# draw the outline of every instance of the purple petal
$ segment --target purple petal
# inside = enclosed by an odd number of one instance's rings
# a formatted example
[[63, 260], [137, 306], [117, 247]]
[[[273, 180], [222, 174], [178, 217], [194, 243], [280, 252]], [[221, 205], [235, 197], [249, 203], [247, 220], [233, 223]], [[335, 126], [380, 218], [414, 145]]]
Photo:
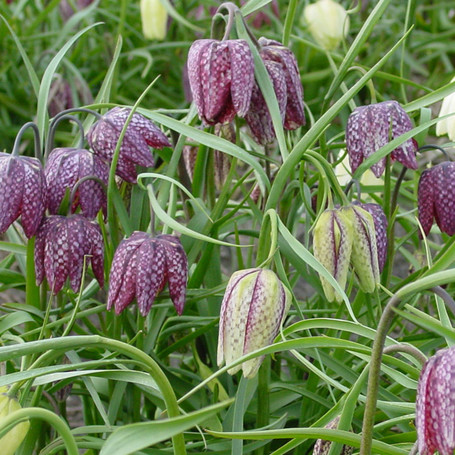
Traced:
[[90, 240], [91, 244], [91, 259], [92, 269], [95, 276], [101, 288], [104, 286], [104, 243], [103, 239], [99, 225], [93, 222], [89, 222], [86, 227], [88, 236]]
[[[65, 229], [68, 242], [68, 258], [67, 262], [68, 272], [71, 287], [74, 292], [78, 292], [81, 285], [84, 261], [84, 256], [89, 255], [91, 251], [91, 246], [87, 231], [86, 226], [90, 221], [79, 215], [73, 215], [65, 220]], [[87, 257], [87, 265], [89, 264], [89, 257]]]
[[176, 310], [179, 315], [181, 315], [183, 311], [186, 298], [186, 292], [188, 273], [188, 267], [186, 254], [178, 238], [174, 236], [166, 235], [157, 236], [157, 240], [162, 240], [161, 244], [164, 246], [166, 259], [166, 269], [170, 296]]
[[138, 249], [135, 257], [137, 274], [136, 283], [136, 296], [140, 312], [144, 317], [148, 314], [156, 297], [161, 291], [165, 285], [167, 277], [166, 270], [166, 252], [163, 243], [151, 238], [143, 243]]
[[444, 162], [431, 169], [433, 187], [435, 192], [433, 194], [435, 215], [436, 221], [442, 232], [444, 232], [450, 236], [455, 235], [455, 163], [451, 162]]
[[38, 229], [36, 233], [34, 256], [36, 282], [37, 286], [41, 284], [45, 276], [44, 260], [45, 256], [45, 247], [46, 243], [47, 235], [53, 223], [60, 222], [60, 217], [55, 216], [51, 216], [44, 219]]
[[428, 235], [431, 229], [435, 215], [434, 202], [434, 187], [432, 169], [426, 169], [421, 175], [418, 187], [418, 217], [424, 231], [425, 235]]

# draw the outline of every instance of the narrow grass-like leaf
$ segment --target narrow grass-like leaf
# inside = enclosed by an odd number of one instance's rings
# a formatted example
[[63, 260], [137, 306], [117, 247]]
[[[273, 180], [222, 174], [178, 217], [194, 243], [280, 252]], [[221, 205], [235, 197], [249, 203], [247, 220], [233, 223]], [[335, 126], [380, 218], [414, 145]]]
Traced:
[[99, 455], [130, 455], [137, 451], [154, 445], [186, 430], [202, 423], [216, 414], [231, 404], [234, 400], [228, 400], [193, 412], [186, 415], [161, 421], [146, 422], [128, 425], [116, 430], [109, 436]]

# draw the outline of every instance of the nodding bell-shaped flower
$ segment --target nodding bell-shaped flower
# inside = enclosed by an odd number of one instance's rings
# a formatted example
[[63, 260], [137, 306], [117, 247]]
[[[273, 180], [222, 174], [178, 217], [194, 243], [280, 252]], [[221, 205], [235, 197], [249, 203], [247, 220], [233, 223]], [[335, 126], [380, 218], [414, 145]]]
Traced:
[[[398, 102], [394, 101], [385, 101], [383, 102], [359, 107], [354, 110], [349, 117], [346, 130], [346, 144], [352, 172], [367, 158], [392, 140], [411, 130], [412, 126], [410, 118]], [[408, 168], [417, 170], [417, 163], [415, 155], [417, 148], [417, 143], [412, 137], [391, 152], [391, 158], [398, 161]], [[385, 157], [371, 167], [376, 177], [380, 177], [383, 173], [385, 168]]]
[[80, 215], [72, 215], [68, 217], [54, 215], [44, 219], [36, 235], [35, 250], [35, 265], [36, 281], [39, 286], [45, 277], [52, 292], [56, 295], [62, 288], [69, 276], [70, 285], [74, 292], [78, 292], [81, 284], [85, 257], [87, 264], [91, 263], [93, 272], [100, 286], [104, 285], [104, 244], [99, 226], [95, 223]]
[[[348, 216], [346, 212], [338, 209], [328, 209], [321, 214], [314, 228], [313, 235], [313, 248], [315, 258], [325, 267], [338, 283], [343, 290], [346, 285], [347, 278], [351, 256], [354, 235], [352, 221], [352, 217]], [[342, 297], [326, 279], [324, 276], [320, 275], [321, 282], [326, 298], [331, 302], [333, 301], [342, 302]]]
[[338, 3], [332, 0], [319, 0], [315, 3], [305, 6], [303, 17], [311, 34], [317, 43], [324, 49], [329, 51], [336, 49], [342, 40], [346, 37], [349, 30], [349, 17], [345, 9]]
[[[135, 183], [137, 178], [136, 165], [147, 167], [154, 167], [154, 159], [149, 147], [160, 148], [171, 145], [169, 141], [162, 131], [152, 122], [141, 114], [135, 112], [132, 117], [129, 123], [120, 148], [117, 165], [116, 174], [128, 182]], [[130, 113], [130, 108], [115, 107], [109, 111], [91, 127], [87, 135], [87, 139], [94, 152], [101, 157], [110, 161], [112, 160], [116, 146], [122, 130]]]
[[[447, 134], [451, 141], [455, 141], [455, 92], [453, 92], [443, 99], [443, 100], [439, 114], [439, 118], [440, 117], [450, 114], [454, 114], [439, 121], [436, 126], [436, 135], [439, 136]], [[450, 81], [455, 83], [455, 77]]]
[[[14, 455], [16, 451], [26, 436], [30, 426], [30, 422], [27, 420], [16, 425], [1, 438], [0, 439], [0, 443], [2, 455]], [[0, 387], [0, 423], [14, 412], [22, 409], [18, 401], [11, 397], [7, 393], [7, 387], [5, 386]]]
[[[276, 336], [289, 308], [291, 301], [291, 294], [273, 271], [259, 268], [236, 271], [231, 277], [227, 286], [221, 307], [218, 346], [217, 362], [220, 367], [224, 362], [230, 364], [242, 356], [271, 344]], [[264, 357], [257, 357], [228, 370], [231, 375], [242, 369], [245, 378], [251, 378], [255, 376]]]
[[3, 234], [16, 219], [21, 215], [22, 226], [25, 234], [29, 239], [35, 234], [40, 224], [46, 209], [46, 187], [44, 171], [39, 159], [24, 156], [0, 153], [0, 234]]
[[220, 41], [212, 39], [201, 39], [194, 42], [189, 51], [187, 64], [189, 81], [193, 99], [197, 107], [199, 116], [205, 124], [212, 125], [232, 122], [235, 116], [244, 117], [249, 110], [254, 81], [254, 66], [252, 54], [246, 41], [241, 39]]
[[[321, 439], [318, 439], [315, 444], [313, 450], [313, 455], [327, 455], [330, 451], [332, 443], [333, 442]], [[325, 427], [327, 429], [337, 429], [340, 420], [340, 416], [338, 416], [328, 423]], [[344, 445], [340, 455], [351, 455], [353, 452], [353, 447]]]
[[140, 5], [142, 28], [143, 33], [145, 38], [152, 40], [163, 40], [166, 36], [168, 21], [168, 13], [161, 0], [141, 0]]
[[444, 162], [422, 172], [419, 182], [418, 191], [418, 214], [419, 220], [423, 228], [425, 235], [428, 235], [431, 229], [434, 218], [441, 231], [451, 236], [455, 234], [455, 162]]
[[454, 392], [455, 376], [455, 346], [441, 351], [428, 359], [421, 372], [417, 388], [416, 411], [416, 426], [418, 438], [419, 455], [433, 455], [436, 451], [441, 455], [452, 455], [455, 449], [455, 396]]
[[107, 309], [114, 307], [116, 314], [120, 314], [136, 297], [140, 313], [145, 316], [149, 313], [156, 297], [168, 282], [170, 297], [178, 314], [182, 314], [185, 302], [188, 271], [187, 258], [179, 239], [171, 235], [159, 235], [155, 237], [143, 232], [136, 231], [128, 238], [123, 240], [115, 252], [110, 273]]
[[[72, 191], [76, 184], [82, 179], [86, 177], [95, 177], [107, 186], [109, 174], [109, 167], [106, 161], [100, 157], [84, 149], [72, 148], [57, 148], [50, 153], [45, 166], [45, 170], [46, 182], [48, 190], [48, 208], [51, 214], [57, 214], [61, 203], [65, 196], [67, 190]], [[99, 182], [93, 179], [87, 179], [78, 185], [71, 209], [73, 214], [79, 205], [84, 216], [91, 219], [95, 218], [101, 208], [106, 216], [107, 199], [105, 189]]]
[[369, 293], [373, 292], [380, 281], [380, 275], [378, 258], [377, 243], [375, 231], [375, 224], [372, 215], [367, 211], [358, 205], [353, 205], [342, 209], [351, 220], [353, 229], [353, 240], [351, 258], [351, 263], [359, 283], [361, 289], [365, 292]]

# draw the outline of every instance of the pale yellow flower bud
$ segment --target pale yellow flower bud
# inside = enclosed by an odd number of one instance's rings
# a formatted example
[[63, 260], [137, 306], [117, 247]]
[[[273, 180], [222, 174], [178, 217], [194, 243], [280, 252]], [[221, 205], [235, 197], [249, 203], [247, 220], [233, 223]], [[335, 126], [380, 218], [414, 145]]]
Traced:
[[349, 29], [349, 18], [345, 9], [335, 1], [331, 0], [318, 0], [316, 3], [308, 5], [305, 7], [303, 16], [311, 34], [317, 43], [326, 50], [334, 50], [339, 44], [344, 37], [346, 37]]
[[[455, 92], [453, 92], [444, 98], [441, 107], [439, 114], [439, 117], [450, 114], [454, 114], [451, 116], [441, 120], [437, 122], [436, 129], [436, 135], [439, 136], [447, 134], [451, 141], [455, 141], [455, 96]], [[455, 77], [450, 81], [455, 83]]]
[[166, 9], [160, 0], [141, 0], [140, 5], [142, 25], [143, 35], [148, 39], [164, 40], [167, 30], [168, 14]]

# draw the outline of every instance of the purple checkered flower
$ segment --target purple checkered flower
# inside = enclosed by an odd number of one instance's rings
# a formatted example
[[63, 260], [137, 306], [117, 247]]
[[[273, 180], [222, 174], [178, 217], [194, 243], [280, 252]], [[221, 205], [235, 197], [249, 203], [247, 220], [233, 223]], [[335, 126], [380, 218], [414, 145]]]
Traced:
[[[322, 439], [318, 439], [315, 444], [313, 450], [313, 455], [328, 455], [332, 446], [332, 442]], [[338, 416], [328, 423], [325, 428], [330, 430], [337, 429], [340, 421], [340, 416]], [[344, 444], [340, 455], [351, 455], [353, 452], [353, 447]]]
[[424, 171], [421, 175], [418, 188], [418, 214], [420, 222], [426, 235], [430, 233], [434, 218], [441, 231], [451, 236], [455, 234], [455, 162], [444, 162]]
[[[352, 171], [353, 173], [363, 161], [392, 140], [411, 130], [412, 126], [410, 118], [398, 102], [394, 101], [384, 101], [384, 102], [358, 107], [351, 114], [348, 120], [346, 131], [346, 144]], [[412, 137], [391, 152], [391, 158], [398, 161], [408, 168], [417, 170], [417, 163], [415, 155], [417, 148], [417, 143]], [[385, 158], [383, 158], [370, 168], [377, 178], [383, 174], [385, 167]]]
[[[151, 167], [155, 164], [154, 159], [149, 147], [160, 148], [171, 145], [169, 141], [162, 131], [151, 121], [139, 113], [134, 113], [132, 118], [127, 127], [119, 153], [116, 171], [118, 175], [128, 182], [135, 183], [137, 178], [136, 165], [147, 167]], [[87, 135], [87, 139], [91, 147], [96, 154], [105, 159], [111, 161], [113, 157], [115, 149], [122, 130], [130, 113], [130, 108], [115, 107], [109, 111], [98, 121], [91, 127]]]
[[3, 234], [16, 219], [21, 215], [22, 226], [25, 234], [29, 239], [35, 234], [40, 224], [46, 209], [46, 186], [44, 172], [41, 164], [38, 159], [30, 157], [0, 153], [0, 234]]
[[[259, 43], [261, 47], [260, 54], [264, 62], [271, 61], [279, 64], [285, 80], [286, 90], [287, 95], [286, 100], [285, 109], [284, 128], [288, 130], [293, 130], [305, 124], [305, 120], [303, 96], [303, 88], [301, 82], [297, 61], [292, 51], [279, 42], [261, 37]], [[276, 93], [279, 101], [280, 101], [280, 94]]]
[[421, 372], [417, 388], [416, 411], [416, 426], [418, 438], [419, 455], [433, 455], [437, 450], [440, 455], [452, 455], [455, 449], [455, 346], [441, 351], [427, 360]]
[[[278, 333], [280, 326], [288, 311], [291, 301], [291, 294], [273, 271], [259, 268], [236, 271], [231, 277], [227, 286], [221, 307], [219, 331], [217, 361], [220, 367], [225, 361], [228, 365], [242, 356], [271, 344]], [[251, 378], [255, 376], [264, 357], [256, 357], [228, 370], [231, 375], [242, 369], [244, 377]]]
[[100, 286], [104, 285], [104, 244], [99, 226], [95, 223], [80, 215], [67, 216], [53, 215], [44, 219], [36, 234], [35, 253], [35, 269], [37, 285], [41, 284], [45, 276], [51, 291], [56, 295], [63, 287], [68, 277], [70, 281], [70, 285], [74, 292], [78, 292], [81, 284], [84, 261], [86, 257], [87, 264], [91, 263], [93, 272]]
[[252, 54], [246, 41], [241, 39], [220, 41], [212, 39], [201, 39], [194, 42], [189, 51], [187, 64], [189, 81], [193, 99], [197, 107], [200, 118], [208, 125], [214, 125], [218, 123], [228, 123], [232, 121], [236, 114], [243, 118], [248, 111], [252, 94], [254, 81], [254, 66]]
[[148, 314], [156, 297], [168, 282], [170, 297], [179, 315], [183, 312], [185, 302], [188, 271], [187, 258], [179, 239], [171, 235], [159, 235], [155, 237], [143, 232], [136, 231], [128, 238], [122, 241], [116, 251], [113, 259], [109, 281], [109, 288], [107, 308], [109, 311], [114, 305], [116, 314], [120, 314], [136, 297], [140, 313], [144, 316]]
[[366, 211], [372, 215], [375, 229], [377, 250], [379, 269], [381, 273], [386, 262], [387, 253], [387, 247], [388, 243], [387, 236], [387, 232], [388, 222], [383, 209], [379, 204], [371, 203], [363, 203], [355, 202], [354, 204], [359, 206]]
[[[48, 191], [48, 208], [51, 214], [57, 214], [61, 203], [65, 196], [67, 190], [72, 191], [76, 184], [82, 179], [86, 177], [95, 177], [107, 186], [109, 174], [109, 167], [105, 160], [85, 149], [69, 148], [57, 148], [50, 153], [45, 166], [45, 172]], [[101, 208], [106, 216], [106, 210], [107, 200], [105, 190], [99, 181], [92, 179], [87, 179], [78, 185], [71, 208], [73, 213], [80, 205], [83, 215], [91, 219], [95, 218]]]

